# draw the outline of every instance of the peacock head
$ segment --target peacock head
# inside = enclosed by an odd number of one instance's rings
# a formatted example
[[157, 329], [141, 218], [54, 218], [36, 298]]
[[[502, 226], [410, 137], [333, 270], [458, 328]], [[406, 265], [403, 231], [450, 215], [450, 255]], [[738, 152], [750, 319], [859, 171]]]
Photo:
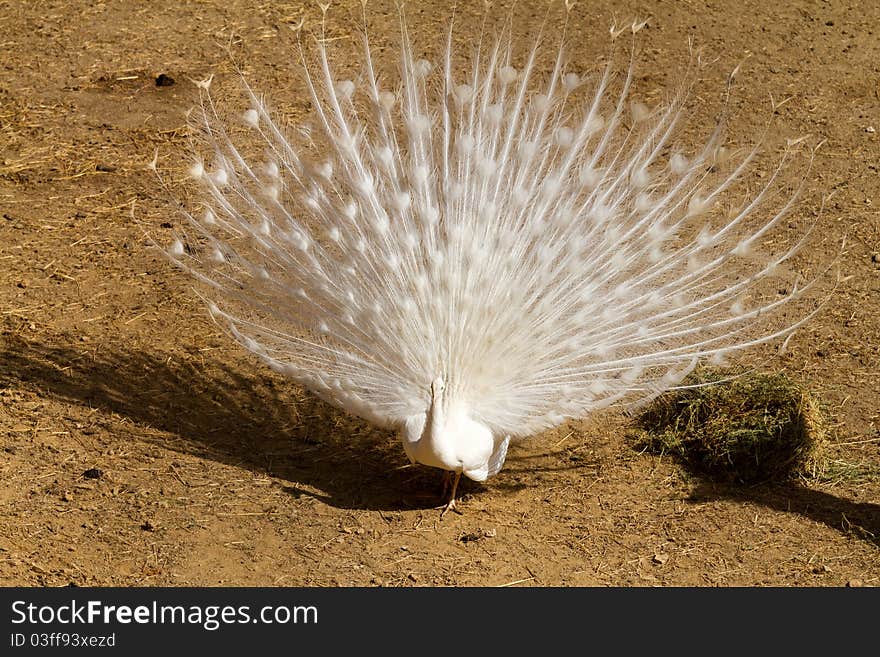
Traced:
[[491, 430], [485, 425], [471, 418], [468, 404], [459, 399], [454, 388], [448, 387], [443, 377], [438, 377], [430, 384], [431, 400], [427, 411], [408, 417], [400, 433], [404, 449], [411, 461], [463, 474], [473, 480], [482, 481], [497, 473], [503, 463], [509, 439], [496, 440]]

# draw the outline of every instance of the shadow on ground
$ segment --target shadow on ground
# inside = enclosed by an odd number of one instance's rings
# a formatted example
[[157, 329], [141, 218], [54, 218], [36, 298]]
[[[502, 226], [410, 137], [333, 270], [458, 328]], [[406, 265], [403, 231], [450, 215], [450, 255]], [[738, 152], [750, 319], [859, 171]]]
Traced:
[[[409, 465], [393, 433], [374, 428], [285, 383], [266, 376], [247, 374], [219, 360], [198, 354], [171, 357], [166, 353], [119, 352], [30, 343], [14, 335], [5, 335], [0, 360], [0, 386], [20, 386], [76, 403], [122, 415], [146, 429], [139, 436], [159, 446], [282, 478], [291, 485], [284, 487], [292, 496], [310, 495], [338, 508], [386, 510], [433, 507], [440, 503], [440, 473], [435, 469]], [[798, 485], [742, 486], [704, 482], [694, 490], [691, 500], [728, 499], [759, 504], [775, 510], [794, 512], [845, 533], [853, 533], [880, 547], [880, 505], [856, 502]], [[589, 461], [569, 464], [545, 455], [512, 457], [504, 474], [491, 482], [492, 488], [507, 493], [524, 488], [536, 473], [583, 469], [594, 473], [599, 464]], [[463, 482], [462, 493], [477, 493], [485, 488], [476, 482]]]
[[691, 502], [703, 502], [713, 500], [731, 500], [761, 505], [776, 511], [795, 513], [847, 534], [851, 534], [880, 547], [880, 505], [867, 502], [859, 503], [825, 492], [812, 489], [798, 483], [776, 484], [766, 484], [747, 486], [702, 481], [690, 494]]
[[[217, 359], [197, 352], [176, 354], [117, 351], [69, 343], [50, 346], [26, 341], [17, 335], [3, 335], [0, 362], [0, 386], [24, 388], [92, 408], [97, 408], [128, 418], [144, 430], [135, 432], [139, 438], [169, 449], [279, 477], [290, 483], [283, 488], [293, 496], [312, 496], [338, 508], [389, 510], [434, 507], [441, 503], [441, 471], [409, 464], [393, 432], [376, 429], [339, 411], [293, 385], [274, 378], [267, 369], [265, 375], [247, 373]], [[514, 474], [527, 469], [529, 474], [553, 467], [524, 463], [517, 469], [517, 457], [510, 458], [512, 477], [494, 479], [491, 486], [506, 493], [525, 487]], [[480, 483], [462, 480], [459, 494], [476, 493], [486, 489]]]

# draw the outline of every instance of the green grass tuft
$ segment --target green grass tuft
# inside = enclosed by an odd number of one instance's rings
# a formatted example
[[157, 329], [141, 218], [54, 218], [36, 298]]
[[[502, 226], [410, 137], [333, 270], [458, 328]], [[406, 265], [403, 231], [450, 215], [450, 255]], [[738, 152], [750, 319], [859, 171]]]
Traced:
[[807, 391], [782, 374], [744, 374], [724, 383], [714, 383], [731, 375], [709, 368], [700, 368], [693, 373], [681, 384], [703, 386], [664, 393], [637, 417], [640, 430], [636, 438], [636, 447], [653, 453], [667, 453], [677, 457], [689, 468], [717, 480], [728, 482], [752, 483], [787, 480], [816, 473], [825, 436], [822, 418], [817, 402]]

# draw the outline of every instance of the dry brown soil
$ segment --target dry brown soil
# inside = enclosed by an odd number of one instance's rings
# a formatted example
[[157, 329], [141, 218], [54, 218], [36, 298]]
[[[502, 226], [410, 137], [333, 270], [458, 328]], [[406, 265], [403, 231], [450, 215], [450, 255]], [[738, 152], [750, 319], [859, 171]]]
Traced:
[[[717, 101], [726, 72], [744, 61], [735, 90], [733, 136], [758, 135], [776, 105], [781, 134], [823, 140], [794, 222], [816, 218], [822, 197], [831, 195], [820, 220], [821, 241], [806, 260], [827, 263], [847, 235], [840, 286], [830, 302], [771, 365], [805, 383], [823, 400], [834, 429], [823, 476], [794, 483], [746, 487], [703, 482], [669, 459], [635, 452], [626, 439], [629, 420], [617, 411], [569, 424], [513, 447], [506, 469], [484, 485], [465, 483], [460, 515], [438, 516], [439, 471], [409, 465], [394, 437], [339, 414], [269, 371], [222, 335], [193, 294], [190, 281], [151, 246], [147, 234], [165, 243], [179, 222], [171, 196], [188, 203], [194, 193], [186, 179], [185, 113], [197, 97], [191, 81], [215, 73], [220, 84], [233, 78], [228, 45], [247, 74], [281, 108], [303, 109], [304, 96], [293, 75], [294, 53], [287, 27], [303, 16], [313, 25], [321, 13], [310, 3], [166, 0], [152, 2], [0, 1], [0, 557], [0, 585], [82, 585], [873, 585], [880, 579], [880, 439], [878, 413], [880, 362], [880, 4], [851, 1], [596, 1], [574, 8], [573, 60], [591, 62], [605, 49], [612, 19], [649, 18], [639, 40], [638, 85], [649, 93], [676, 83], [692, 37], [715, 62], [696, 92]], [[449, 8], [411, 3], [410, 18], [416, 42], [435, 44]], [[329, 21], [343, 48], [351, 48], [353, 0], [331, 8]], [[519, 2], [514, 28], [524, 36], [546, 16], [544, 3]], [[480, 9], [460, 1], [458, 37], [464, 45], [478, 34]], [[395, 12], [382, 4], [370, 10], [370, 31], [379, 34], [395, 30]], [[172, 193], [163, 192], [146, 166], [156, 151]], [[555, 34], [564, 12], [557, 5], [548, 18]], [[159, 73], [176, 83], [157, 87]]]

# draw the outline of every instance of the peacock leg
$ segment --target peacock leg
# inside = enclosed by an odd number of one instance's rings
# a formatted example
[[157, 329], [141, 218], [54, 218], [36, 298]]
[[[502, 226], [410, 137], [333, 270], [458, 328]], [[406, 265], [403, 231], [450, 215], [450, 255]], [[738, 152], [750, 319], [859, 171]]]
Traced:
[[453, 471], [448, 470], [444, 470], [442, 480], [440, 497], [445, 499], [449, 491], [452, 480]]
[[[454, 479], [449, 500], [443, 508], [440, 515], [441, 519], [449, 511], [453, 511], [460, 514], [462, 513], [456, 508], [456, 495], [457, 487], [461, 478], [462, 474], [461, 472], [457, 472]], [[448, 481], [449, 477], [444, 477], [444, 493], [448, 486]], [[451, 476], [451, 472], [446, 473]]]

